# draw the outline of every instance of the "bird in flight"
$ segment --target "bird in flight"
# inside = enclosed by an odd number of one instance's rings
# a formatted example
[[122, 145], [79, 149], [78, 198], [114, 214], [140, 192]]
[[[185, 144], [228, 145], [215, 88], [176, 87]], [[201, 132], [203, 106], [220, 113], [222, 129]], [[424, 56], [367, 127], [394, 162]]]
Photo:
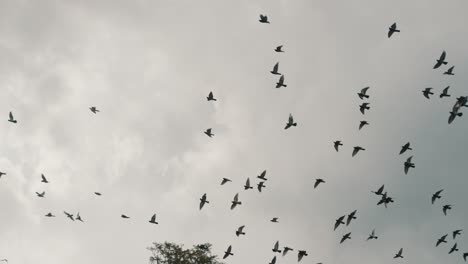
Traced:
[[41, 193], [36, 192], [36, 195], [41, 198], [44, 198], [45, 194], [45, 191], [44, 191]]
[[278, 223], [278, 219], [279, 218], [275, 217], [270, 220], [270, 221], [274, 223]]
[[454, 66], [451, 66], [445, 73], [444, 71], [444, 75], [454, 75], [453, 70], [454, 70]]
[[444, 235], [440, 238], [438, 239], [436, 243], [436, 247], [438, 246], [442, 243], [447, 243], [446, 238], [448, 235], [447, 233], [446, 235]]
[[215, 135], [213, 134], [212, 134], [211, 130], [212, 132], [212, 128], [208, 128], [204, 133], [209, 137], [211, 138], [211, 137]]
[[55, 215], [54, 215], [50, 212], [44, 216], [49, 217], [55, 217]]
[[344, 220], [346, 216], [347, 215], [344, 215], [340, 217], [335, 221], [334, 230], [336, 230], [339, 226], [341, 224], [345, 224]]
[[298, 262], [300, 262], [304, 256], [308, 256], [307, 252], [304, 250], [298, 250]]
[[448, 254], [450, 254], [454, 252], [454, 251], [458, 251], [457, 244], [456, 242], [450, 250]]
[[6, 174], [5, 172], [0, 172], [0, 179], [3, 175], [7, 175]]
[[244, 190], [253, 189], [253, 188], [250, 184], [250, 180], [248, 177], [244, 186]]
[[375, 234], [375, 230], [372, 230], [372, 231], [368, 238], [366, 239], [369, 240], [374, 239], [378, 239], [378, 238]]
[[262, 23], [271, 23], [268, 21], [268, 17], [266, 15], [260, 14], [260, 18], [259, 22]]
[[260, 179], [264, 181], [265, 181], [268, 179], [264, 176], [266, 176], [266, 170], [265, 170], [258, 176], [256, 177]]
[[73, 214], [68, 213], [65, 211], [64, 210], [64, 214], [73, 221], [75, 221], [74, 217], [73, 219]]
[[395, 258], [403, 258], [402, 252], [403, 254], [403, 249], [402, 247], [394, 257]]
[[232, 250], [232, 246], [230, 245], [227, 250], [226, 250], [224, 255], [223, 258], [224, 259], [225, 259], [229, 256], [234, 254], [231, 252]]
[[269, 264], [275, 264], [276, 262], [276, 257], [275, 255]]
[[9, 113], [9, 117], [8, 121], [12, 123], [17, 123], [17, 120], [15, 120], [11, 111]]
[[234, 197], [232, 202], [231, 209], [232, 211], [237, 205], [241, 205], [243, 203], [239, 201], [238, 198], [238, 192]]
[[221, 184], [222, 185], [223, 185], [228, 182], [231, 182], [231, 180], [227, 178], [223, 178]]
[[94, 192], [95, 195], [99, 196], [103, 195], [99, 192]]
[[9, 263], [8, 262], [8, 260], [6, 259], [1, 259], [0, 261], [3, 262]]
[[209, 203], [209, 201], [207, 199], [207, 194], [205, 194], [207, 193], [203, 194], [202, 198], [200, 198], [200, 202], [199, 209], [201, 210], [205, 204], [205, 203]]
[[124, 214], [123, 215], [122, 213], [121, 218], [127, 219], [131, 218], [130, 217]]
[[448, 90], [450, 87], [451, 86], [447, 86], [447, 87], [442, 90], [444, 91], [440, 94], [440, 98], [446, 97], [450, 97], [450, 94], [448, 94]]
[[414, 162], [413, 164], [412, 161], [412, 157], [414, 156], [410, 156], [404, 163], [404, 170], [405, 174], [407, 174], [410, 167], [411, 168], [415, 168]]
[[276, 84], [276, 88], [287, 87], [286, 83], [285, 85], [284, 82], [284, 75], [281, 75], [280, 79], [279, 80]]
[[430, 91], [434, 88], [425, 88], [422, 92], [425, 98], [426, 97], [428, 99], [430, 99], [429, 95], [433, 95], [434, 93]]
[[284, 247], [282, 256], [284, 257], [289, 251], [293, 251], [293, 249], [289, 247], [285, 246], [287, 247]]
[[463, 254], [463, 258], [466, 263], [466, 261], [468, 256], [468, 252], [467, 252]]
[[274, 66], [272, 71], [270, 71], [272, 74], [277, 75], [281, 75], [278, 71], [279, 66], [279, 62], [277, 62]]
[[368, 89], [371, 87], [366, 87], [362, 89], [361, 92], [357, 93], [360, 99], [369, 98], [369, 95], [366, 94]]
[[325, 183], [326, 182], [322, 179], [316, 179], [314, 186], [314, 189], [318, 187], [317, 186], [321, 183]]
[[447, 216], [447, 211], [452, 209], [452, 206], [450, 205], [444, 205], [442, 209], [445, 216], [446, 214]]
[[159, 224], [158, 223], [156, 220], [156, 214], [153, 214], [153, 215], [149, 221], [149, 223], [155, 224]]
[[284, 50], [282, 50], [283, 46], [284, 45], [279, 45], [281, 46], [277, 46], [275, 49], [275, 52], [284, 52]]
[[279, 242], [278, 240], [275, 244], [273, 249], [271, 250], [276, 253], [281, 253], [281, 250], [279, 250]]
[[400, 155], [404, 153], [408, 150], [412, 150], [412, 148], [410, 146], [410, 142], [408, 142], [404, 145], [403, 145], [401, 149], [399, 155], [400, 153]]
[[340, 244], [344, 242], [345, 240], [350, 239], [351, 239], [351, 232], [350, 232], [346, 234], [342, 237], [342, 238], [340, 242]]
[[394, 34], [392, 33], [399, 32], [401, 31], [397, 29], [397, 27], [396, 23], [393, 23], [389, 28], [388, 34], [388, 38], [389, 38]]
[[297, 126], [297, 123], [295, 122], [294, 121], [292, 114], [290, 114], [288, 119], [288, 123], [286, 125], [284, 129], [286, 130], [287, 129], [291, 127], [292, 126]]
[[262, 190], [262, 188], [267, 187], [263, 184], [266, 182], [260, 182], [257, 184], [257, 188], [260, 193]]
[[207, 98], [206, 96], [207, 100], [208, 101], [217, 101], [217, 99], [215, 99], [212, 92], [210, 91], [209, 95], [208, 96]]
[[442, 193], [443, 189], [442, 189], [438, 191], [432, 195], [431, 200], [431, 201], [433, 205], [436, 200], [441, 198], [440, 194]]
[[88, 108], [95, 114], [98, 112], [100, 112], [97, 108], [93, 106], [93, 107]]
[[371, 191], [377, 195], [383, 195], [384, 185], [383, 185], [376, 191], [377, 192]]
[[363, 120], [364, 121], [360, 121], [359, 128], [360, 131], [365, 125], [369, 125], [369, 123], [367, 121]]
[[454, 238], [455, 240], [456, 236], [461, 234], [461, 231], [464, 231], [461, 229], [457, 230], [456, 230], [452, 232], [453, 236], [453, 240]]
[[437, 59], [437, 61], [433, 68], [433, 69], [437, 69], [438, 68], [442, 65], [446, 65], [448, 63], [445, 60], [446, 56], [446, 52], [444, 51], [443, 51], [439, 59]]
[[356, 219], [355, 215], [357, 211], [358, 210], [354, 210], [353, 212], [348, 215], [346, 225], [348, 226], [353, 219]]
[[359, 146], [355, 146], [352, 153], [352, 157], [354, 157], [358, 152], [362, 150], [363, 152], [365, 149]]
[[340, 142], [342, 141], [337, 140], [339, 141], [335, 141], [334, 143], [334, 147], [337, 152], [338, 152], [339, 146], [340, 146], [344, 145]]
[[79, 221], [84, 222], [81, 217], [78, 211], [76, 218], [75, 219]]
[[363, 115], [365, 114], [365, 110], [369, 110], [370, 109], [369, 104], [370, 103], [364, 103], [359, 106], [360, 107], [360, 111]]
[[245, 231], [244, 233], [243, 230], [245, 227], [245, 225], [243, 225], [239, 227], [235, 233], [236, 233], [236, 236], [243, 235], [245, 235]]

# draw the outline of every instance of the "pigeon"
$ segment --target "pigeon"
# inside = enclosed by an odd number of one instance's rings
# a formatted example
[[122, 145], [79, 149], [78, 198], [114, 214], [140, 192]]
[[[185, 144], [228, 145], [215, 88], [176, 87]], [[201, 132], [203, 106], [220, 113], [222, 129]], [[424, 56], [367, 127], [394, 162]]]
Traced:
[[288, 119], [288, 123], [286, 125], [284, 129], [286, 130], [287, 129], [291, 127], [292, 126], [297, 126], [297, 123], [295, 122], [294, 121], [292, 114], [290, 114]]
[[450, 254], [454, 252], [454, 251], [458, 251], [457, 244], [456, 242], [450, 250], [448, 254]]
[[395, 258], [403, 258], [402, 252], [403, 254], [403, 249], [402, 247], [394, 257]]
[[64, 214], [73, 221], [75, 221], [74, 217], [73, 219], [73, 214], [70, 214], [65, 211], [64, 210]]
[[413, 164], [412, 161], [412, 157], [414, 156], [410, 156], [404, 163], [404, 170], [405, 174], [407, 174], [410, 167], [411, 168], [415, 168], [414, 162]]
[[223, 178], [221, 184], [222, 185], [223, 185], [228, 182], [231, 182], [231, 180], [227, 178]]
[[259, 22], [262, 23], [271, 23], [268, 21], [268, 17], [266, 15], [260, 14], [260, 18]]
[[369, 104], [370, 103], [364, 103], [359, 106], [360, 108], [360, 112], [363, 114], [365, 114], [365, 110], [369, 110], [370, 109]]
[[270, 221], [274, 223], [278, 223], [278, 219], [279, 218], [275, 217], [270, 220]]
[[282, 256], [284, 257], [289, 251], [293, 251], [293, 249], [289, 247], [285, 246], [287, 247], [284, 247]]
[[287, 87], [286, 83], [285, 85], [284, 82], [284, 75], [281, 75], [280, 79], [279, 80], [276, 84], [276, 88]]
[[272, 74], [277, 75], [282, 75], [278, 72], [279, 62], [277, 62], [274, 66], [272, 71], [270, 71]]
[[158, 223], [156, 220], [156, 214], [153, 214], [153, 215], [149, 221], [149, 223], [155, 224], [159, 224]]
[[360, 99], [369, 98], [369, 95], [366, 94], [367, 90], [371, 87], [366, 87], [362, 89], [361, 92], [357, 93]]
[[337, 152], [338, 152], [339, 145], [340, 146], [344, 145], [340, 142], [342, 141], [337, 140], [339, 141], [335, 141], [334, 143], [334, 147]]
[[336, 230], [339, 226], [341, 224], [345, 224], [344, 220], [346, 216], [347, 215], [344, 215], [340, 217], [335, 221], [334, 230]]
[[439, 68], [442, 64], [446, 65], [448, 63], [445, 60], [446, 56], [446, 52], [444, 50], [440, 57], [437, 61], [433, 68], [434, 69], [435, 69]]
[[434, 88], [425, 88], [422, 92], [425, 98], [426, 97], [428, 99], [430, 99], [429, 95], [433, 95], [434, 93], [430, 91]]
[[377, 195], [383, 195], [384, 185], [383, 185], [376, 191], [377, 192], [371, 191]]
[[314, 190], [320, 183], [324, 183], [326, 182], [322, 179], [316, 179], [314, 186]]
[[366, 121], [360, 121], [359, 128], [360, 131], [365, 125], [369, 125], [370, 124]]
[[7, 175], [6, 174], [5, 172], [0, 172], [0, 179], [3, 175]]
[[49, 217], [55, 217], [55, 215], [54, 215], [50, 212], [44, 216]]
[[269, 264], [275, 264], [276, 262], [276, 257], [275, 255]]
[[355, 146], [352, 153], [352, 157], [353, 157], [361, 150], [365, 150], [365, 149], [359, 146]]
[[355, 215], [357, 211], [358, 210], [354, 210], [351, 214], [348, 215], [346, 223], [347, 226], [350, 224], [351, 220], [356, 219]]
[[433, 194], [431, 200], [432, 204], [435, 204], [433, 203], [437, 200], [435, 199], [439, 199], [441, 198], [440, 194], [442, 193], [443, 189], [440, 190]]
[[204, 133], [209, 137], [211, 138], [211, 137], [215, 135], [213, 134], [212, 134], [211, 130], [212, 132], [212, 128], [208, 128]]
[[262, 188], [266, 187], [264, 184], [264, 182], [261, 182], [257, 184], [257, 188], [260, 193], [262, 190]]
[[256, 177], [264, 181], [268, 180], [266, 179], [268, 178], [265, 178], [266, 174], [266, 170], [265, 170], [258, 176]]
[[214, 98], [212, 91], [211, 90], [209, 94], [207, 98], [206, 96], [207, 100], [208, 101], [216, 101], [218, 100]]
[[11, 111], [9, 113], [9, 117], [8, 121], [12, 123], [17, 123], [17, 120], [15, 120]]
[[308, 256], [307, 252], [304, 250], [298, 250], [298, 262], [300, 262], [304, 256]]
[[388, 34], [388, 38], [390, 38], [393, 34], [395, 32], [399, 32], [401, 31], [397, 29], [397, 27], [396, 23], [393, 23], [389, 28]]
[[45, 194], [44, 190], [42, 193], [40, 193], [36, 192], [36, 195], [41, 198], [43, 198]]
[[245, 227], [245, 225], [243, 225], [239, 227], [235, 233], [236, 233], [236, 236], [243, 235], [245, 235], [245, 231], [244, 233], [243, 230]]
[[95, 195], [99, 196], [103, 195], [99, 192], [94, 192]]
[[455, 66], [451, 66], [445, 73], [444, 71], [444, 75], [454, 75], [453, 71], [454, 67]]
[[440, 238], [438, 239], [436, 243], [436, 247], [440, 245], [442, 243], [447, 243], [447, 241], [445, 240], [448, 235], [447, 233], [446, 235], [444, 235]]
[[448, 124], [451, 124], [457, 116], [460, 117], [464, 114], [460, 112], [461, 113], [455, 112], [450, 112], [450, 115], [448, 120]]
[[375, 230], [372, 230], [372, 231], [368, 238], [366, 239], [369, 240], [374, 239], [378, 239], [378, 238], [375, 234]]
[[201, 199], [200, 197], [200, 204], [199, 209], [201, 210], [205, 204], [205, 203], [209, 203], [208, 199], [207, 201], [207, 197], [206, 192], [202, 197]]
[[250, 184], [250, 179], [248, 178], [244, 186], [244, 190], [253, 189], [253, 188]]
[[130, 217], [124, 214], [123, 215], [122, 213], [121, 218], [127, 219], [131, 218]]
[[4, 262], [8, 263], [8, 260], [6, 259], [1, 259], [0, 262]]
[[98, 112], [100, 112], [97, 108], [93, 106], [93, 107], [88, 108], [95, 114]]
[[452, 209], [452, 206], [450, 205], [444, 205], [443, 207], [443, 211], [444, 215], [447, 215], [447, 211]]
[[450, 97], [449, 93], [448, 95], [448, 90], [450, 87], [451, 86], [447, 86], [447, 87], [442, 90], [444, 91], [440, 94], [440, 98], [446, 97]]
[[238, 192], [234, 197], [234, 198], [232, 202], [231, 209], [232, 211], [237, 205], [241, 205], [242, 204], [239, 200], [238, 202]]
[[79, 221], [84, 222], [81, 218], [80, 214], [79, 213], [78, 211], [76, 218], [75, 219]]
[[47, 179], [45, 178], [44, 174], [41, 174], [41, 178], [42, 178], [41, 182], [45, 183], [49, 183]]
[[340, 242], [340, 244], [344, 242], [345, 240], [350, 239], [351, 239], [351, 232], [350, 232], [346, 234], [342, 237], [342, 238]]
[[281, 250], [279, 250], [279, 242], [278, 240], [275, 244], [273, 249], [271, 250], [276, 253], [281, 253]]
[[408, 150], [412, 150], [412, 148], [410, 146], [410, 142], [407, 142], [406, 144], [402, 146], [399, 155], [400, 153], [400, 155], [404, 153]]
[[462, 233], [460, 232], [464, 230], [461, 229], [460, 230], [456, 230], [452, 232], [453, 236], [453, 239], [455, 239], [457, 235], [460, 235]]
[[232, 248], [232, 246], [230, 245], [227, 250], [226, 250], [224, 255], [223, 258], [224, 259], [225, 259], [229, 256], [234, 254], [232, 252], [231, 254]]
[[283, 45], [279, 45], [281, 46], [278, 46], [275, 48], [275, 52], [284, 52], [282, 49]]
[[468, 252], [467, 252], [463, 254], [463, 258], [466, 263], [466, 260], [468, 256]]

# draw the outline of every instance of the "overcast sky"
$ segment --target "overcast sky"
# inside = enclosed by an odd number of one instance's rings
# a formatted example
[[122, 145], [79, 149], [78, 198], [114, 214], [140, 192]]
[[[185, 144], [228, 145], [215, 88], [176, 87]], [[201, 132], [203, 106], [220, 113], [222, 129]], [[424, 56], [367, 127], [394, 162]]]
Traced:
[[[467, 0], [401, 0], [318, 1], [304, 0], [207, 0], [149, 1], [145, 0], [53, 1], [2, 0], [0, 6], [0, 113], [5, 118], [0, 124], [0, 170], [8, 173], [0, 178], [0, 258], [8, 258], [11, 264], [147, 263], [150, 253], [145, 249], [153, 242], [169, 241], [187, 245], [208, 242], [213, 243], [213, 254], [221, 255], [232, 244], [234, 255], [225, 260], [228, 264], [269, 263], [273, 256], [272, 247], [276, 241], [296, 249], [293, 253], [277, 260], [278, 264], [297, 263], [297, 249], [308, 250], [302, 263], [394, 263], [393, 256], [403, 246], [405, 263], [461, 263], [462, 253], [468, 251], [467, 233], [458, 238], [459, 253], [447, 254], [454, 242], [451, 236], [446, 245], [434, 247], [437, 238], [456, 229], [465, 229], [468, 217], [467, 194], [468, 117], [462, 116], [449, 126], [446, 121], [457, 96], [468, 95], [468, 35]], [[255, 185], [255, 177], [266, 169], [268, 181], [263, 192], [242, 190], [248, 176]], [[379, 198], [370, 192], [383, 184], [395, 201], [388, 209], [376, 205]], [[334, 219], [357, 209], [357, 220], [333, 232]], [[363, 117], [358, 107], [362, 102], [355, 93], [369, 85], [370, 109]], [[280, 62], [279, 71], [285, 74], [286, 88], [274, 89], [278, 77], [269, 73], [276, 62]], [[433, 65], [444, 49], [447, 53], [448, 65], [433, 71]], [[403, 161], [412, 154], [416, 167], [404, 175]], [[62, 212], [80, 213], [85, 222], [71, 222]], [[289, 113], [294, 115], [299, 126], [284, 130]], [[387, 39], [388, 27], [395, 22], [402, 31]], [[428, 101], [420, 92], [427, 87], [434, 87], [435, 96]], [[230, 211], [230, 201], [237, 192], [243, 204]], [[431, 194], [443, 188], [442, 199], [431, 205]], [[398, 156], [401, 146], [409, 141], [414, 150]], [[204, 192], [210, 202], [199, 212], [198, 203]], [[449, 84], [451, 97], [440, 99], [438, 94]], [[366, 242], [367, 235], [375, 228], [380, 239]], [[333, 148], [333, 140], [342, 140], [344, 145], [338, 154]], [[352, 147], [359, 145], [367, 149], [351, 158]], [[268, 15], [271, 24], [258, 23], [259, 13]], [[455, 65], [455, 77], [441, 74], [451, 65]], [[234, 232], [242, 224], [247, 235], [237, 238]], [[351, 239], [340, 245], [339, 240], [346, 232], [352, 232]], [[157, 214], [158, 226], [147, 223], [153, 212]], [[322, 178], [327, 182], [313, 190], [315, 178]], [[454, 205], [446, 217], [442, 212], [443, 204]], [[7, 122], [9, 110], [13, 112], [18, 124]], [[206, 97], [211, 90], [219, 101], [207, 102]], [[209, 139], [202, 131], [211, 127], [215, 136]], [[274, 53], [276, 45], [284, 45], [285, 53]], [[366, 120], [371, 124], [359, 131], [360, 120]], [[102, 111], [95, 115], [88, 109], [94, 105]], [[36, 192], [46, 191], [45, 199], [36, 197]], [[223, 176], [233, 180], [220, 187]], [[40, 183], [42, 172], [51, 183]], [[279, 217], [279, 224], [268, 222], [273, 217]], [[55, 213], [56, 218], [43, 217], [48, 212]], [[130, 216], [128, 220], [120, 218], [121, 213]]]

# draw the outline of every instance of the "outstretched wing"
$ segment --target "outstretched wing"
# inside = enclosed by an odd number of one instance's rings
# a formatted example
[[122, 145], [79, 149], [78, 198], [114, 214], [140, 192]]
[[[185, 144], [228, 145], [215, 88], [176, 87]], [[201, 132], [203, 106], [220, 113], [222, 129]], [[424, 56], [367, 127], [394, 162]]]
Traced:
[[289, 117], [288, 122], [291, 124], [294, 122], [292, 114], [290, 114]]
[[14, 118], [12, 113], [10, 110], [9, 115], [9, 117], [12, 121]]

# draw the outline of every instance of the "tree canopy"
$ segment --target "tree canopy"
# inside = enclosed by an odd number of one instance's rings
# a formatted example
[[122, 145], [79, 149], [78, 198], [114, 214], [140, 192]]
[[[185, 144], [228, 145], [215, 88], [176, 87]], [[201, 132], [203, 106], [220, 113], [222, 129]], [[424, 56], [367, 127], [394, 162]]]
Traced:
[[218, 260], [216, 255], [212, 255], [211, 250], [212, 245], [208, 243], [195, 245], [190, 249], [183, 249], [183, 245], [179, 245], [174, 243], [166, 242], [162, 243], [158, 243], [154, 242], [152, 246], [147, 248], [152, 254], [149, 260], [151, 264], [224, 264]]

